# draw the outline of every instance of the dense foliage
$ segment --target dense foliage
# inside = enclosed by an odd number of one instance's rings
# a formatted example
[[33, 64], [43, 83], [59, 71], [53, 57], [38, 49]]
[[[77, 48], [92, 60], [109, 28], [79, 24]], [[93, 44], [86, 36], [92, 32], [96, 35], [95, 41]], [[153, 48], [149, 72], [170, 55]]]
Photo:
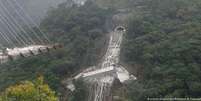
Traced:
[[[128, 94], [126, 98], [129, 101], [146, 101], [148, 97], [195, 97], [193, 98], [201, 97], [201, 27], [201, 1], [197, 0], [95, 0], [102, 8], [91, 2], [87, 2], [84, 6], [80, 6], [72, 5], [70, 8], [65, 2], [56, 8], [51, 9], [48, 13], [47, 17], [43, 20], [40, 26], [44, 32], [48, 33], [52, 41], [64, 44], [64, 49], [59, 50], [42, 55], [11, 62], [1, 65], [0, 76], [0, 88], [1, 90], [12, 84], [22, 80], [30, 80], [36, 77], [37, 74], [44, 74], [46, 80], [52, 88], [57, 89], [61, 87], [60, 83], [63, 78], [70, 76], [89, 66], [95, 65], [100, 58], [106, 43], [107, 38], [105, 33], [107, 33], [108, 26], [106, 22], [111, 21], [115, 9], [126, 15], [131, 16], [128, 20], [128, 29], [123, 42], [121, 58], [122, 62], [134, 68], [137, 73], [138, 80], [131, 82], [126, 87]], [[77, 88], [70, 98], [70, 101], [82, 101], [86, 96], [85, 86], [82, 81], [75, 84]]]
[[111, 10], [105, 10], [100, 8], [96, 5], [91, 2], [87, 2], [84, 6], [78, 7], [74, 5], [71, 7], [67, 7], [66, 8], [65, 3], [60, 5], [57, 9], [51, 9], [49, 13], [47, 18], [42, 21], [41, 27], [48, 33], [52, 36], [52, 40], [57, 41], [55, 42], [63, 43], [65, 46], [65, 50], [69, 53], [66, 55], [72, 56], [75, 63], [73, 64], [78, 64], [93, 65], [95, 64], [98, 57], [98, 53], [100, 53], [101, 48], [104, 47], [106, 39], [105, 36], [107, 32], [105, 27], [106, 21], [112, 15]]
[[[107, 31], [105, 25], [106, 20], [110, 18], [112, 11], [110, 10], [105, 10], [101, 8], [90, 2], [88, 2], [83, 6], [79, 7], [75, 5], [71, 7], [66, 6], [66, 3], [61, 4], [56, 8], [51, 9], [48, 13], [48, 15], [42, 22], [40, 27], [44, 32], [48, 33], [48, 35], [51, 39], [52, 42], [57, 42], [63, 44], [65, 48], [55, 51], [49, 53], [28, 58], [21, 59], [17, 61], [13, 61], [6, 64], [2, 64], [0, 67], [1, 68], [0, 73], [0, 89], [2, 90], [10, 85], [23, 80], [31, 80], [39, 74], [43, 74], [50, 87], [57, 90], [61, 87], [61, 80], [66, 77], [69, 77], [74, 74], [79, 72], [80, 70], [90, 66], [96, 64], [96, 61], [100, 58], [100, 54], [103, 49], [105, 43], [107, 39], [106, 36]], [[53, 44], [55, 43], [50, 43]]]
[[134, 1], [128, 0], [94, 0], [96, 4], [97, 4], [101, 7], [106, 8], [121, 9], [127, 8], [130, 4], [130, 3]]
[[78, 81], [74, 81], [75, 87], [76, 88], [74, 92], [71, 94], [73, 95], [68, 98], [69, 100], [70, 101], [87, 101], [88, 96], [88, 92], [87, 88], [88, 88], [86, 83], [81, 80], [76, 80]]
[[30, 81], [26, 81], [22, 83], [17, 85], [11, 86], [5, 90], [6, 91], [1, 94], [3, 95], [0, 95], [0, 101], [58, 101], [58, 97], [55, 96], [55, 92], [52, 91], [47, 84], [44, 84], [44, 82], [43, 77], [39, 77], [38, 79], [33, 82]]
[[201, 28], [200, 30], [201, 22], [200, 23], [201, 16], [200, 9], [201, 11], [201, 2], [198, 0], [143, 0], [135, 4], [135, 9], [128, 25], [128, 32], [124, 42], [122, 56], [123, 61], [131, 65], [135, 65], [138, 71], [138, 80], [130, 84], [129, 89], [129, 94], [130, 101], [145, 101], [149, 97], [159, 98], [160, 97], [180, 97], [184, 98], [187, 97], [191, 97], [196, 98], [201, 96], [201, 46]]

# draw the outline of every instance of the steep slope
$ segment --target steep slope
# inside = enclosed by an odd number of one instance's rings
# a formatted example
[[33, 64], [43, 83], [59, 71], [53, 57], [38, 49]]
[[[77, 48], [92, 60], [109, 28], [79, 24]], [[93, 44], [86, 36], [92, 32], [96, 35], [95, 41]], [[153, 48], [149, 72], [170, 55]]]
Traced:
[[61, 6], [55, 9], [51, 10], [47, 17], [43, 20], [41, 24], [41, 28], [48, 34], [52, 41], [57, 42], [65, 45], [63, 49], [48, 53], [43, 55], [37, 56], [30, 58], [25, 58], [17, 61], [9, 62], [11, 63], [1, 65], [0, 76], [1, 77], [0, 82], [0, 89], [2, 90], [6, 87], [20, 81], [26, 80], [30, 80], [39, 74], [43, 74], [46, 80], [52, 88], [57, 89], [57, 90], [62, 87], [60, 82], [64, 77], [73, 75], [74, 73], [79, 71], [80, 69], [88, 67], [95, 64], [100, 57], [100, 54], [106, 42], [106, 35], [107, 31], [105, 28], [105, 23], [107, 19], [111, 18], [112, 11], [103, 9], [98, 7], [90, 2], [81, 7], [75, 6], [71, 7]]
[[200, 21], [201, 15], [200, 10], [201, 6], [201, 2], [194, 0], [190, 1], [186, 0], [151, 0], [147, 1], [143, 0], [134, 6], [135, 10], [129, 22], [128, 28], [128, 32], [124, 41], [124, 47], [122, 53], [122, 60], [128, 64], [132, 65], [138, 72], [138, 81], [132, 83], [128, 86], [129, 96], [130, 101], [147, 101], [147, 97], [154, 98], [162, 97], [167, 98], [177, 97], [178, 98], [184, 98], [188, 97], [195, 98], [199, 98], [201, 93], [200, 85], [201, 81], [200, 76], [201, 78], [201, 51], [201, 38]]

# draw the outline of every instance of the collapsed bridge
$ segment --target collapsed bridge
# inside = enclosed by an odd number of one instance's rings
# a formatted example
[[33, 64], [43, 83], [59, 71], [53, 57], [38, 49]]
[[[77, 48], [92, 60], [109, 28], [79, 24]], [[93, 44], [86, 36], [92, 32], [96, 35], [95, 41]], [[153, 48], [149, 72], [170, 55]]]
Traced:
[[22, 7], [20, 3], [15, 0], [2, 0], [0, 4], [0, 53], [0, 63], [5, 63], [9, 61], [12, 61], [17, 59], [22, 58], [33, 56], [48, 52], [52, 50], [54, 50], [64, 47], [60, 44], [56, 44], [51, 41], [47, 34], [43, 32]]
[[19, 48], [15, 48], [11, 49], [7, 48], [7, 49], [1, 52], [0, 53], [0, 63], [7, 63], [5, 62], [16, 60], [20, 58], [24, 58], [32, 56], [34, 56], [49, 52], [52, 50], [56, 50], [62, 48], [63, 46], [59, 44], [54, 44], [56, 45], [32, 45], [25, 47]]
[[[71, 79], [75, 80], [79, 80], [80, 79], [85, 81], [89, 86], [89, 96], [87, 101], [112, 101], [110, 91], [112, 86], [115, 79], [118, 79], [121, 83], [125, 83], [127, 81], [132, 80], [136, 80], [137, 78], [129, 73], [124, 67], [120, 65], [120, 59], [119, 61], [120, 55], [121, 45], [123, 38], [123, 34], [125, 33], [126, 29], [122, 26], [118, 26], [110, 35], [110, 39], [108, 47], [104, 57], [103, 56], [103, 61], [96, 66], [94, 66], [83, 71], [76, 76]], [[76, 89], [72, 81], [70, 80], [71, 81], [68, 80], [67, 88], [68, 88], [72, 91], [74, 91]]]

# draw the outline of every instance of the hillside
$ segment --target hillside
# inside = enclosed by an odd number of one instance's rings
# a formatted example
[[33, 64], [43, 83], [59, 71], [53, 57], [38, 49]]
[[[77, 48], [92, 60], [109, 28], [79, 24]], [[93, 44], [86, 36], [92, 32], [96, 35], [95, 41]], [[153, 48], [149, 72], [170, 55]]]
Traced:
[[[76, 86], [78, 89], [73, 93], [65, 89], [61, 82], [63, 80], [73, 76], [82, 70], [88, 67], [96, 65], [101, 58], [107, 44], [108, 39], [107, 35], [113, 28], [116, 25], [124, 23], [127, 30], [124, 36], [121, 54], [121, 63], [127, 66], [130, 72], [137, 76], [137, 80], [120, 85], [114, 86], [113, 94], [120, 99], [117, 101], [145, 101], [149, 98], [201, 98], [201, 33], [200, 25], [201, 27], [201, 1], [197, 0], [116, 0], [92, 0], [87, 2], [82, 6], [79, 5], [65, 6], [69, 3], [63, 3], [56, 7], [49, 10], [46, 17], [41, 21], [40, 26], [41, 30], [48, 34], [48, 35], [53, 42], [64, 44], [64, 48], [62, 49], [38, 56], [22, 59], [4, 64], [0, 66], [0, 91], [4, 91], [9, 86], [25, 80], [34, 80], [39, 75], [44, 75], [45, 82], [47, 82], [53, 90], [55, 90], [58, 96], [60, 95], [69, 101], [83, 101], [86, 96], [86, 85], [82, 81], [77, 82]], [[112, 22], [115, 16], [122, 17], [117, 15], [123, 15], [122, 22]]]
[[162, 97], [163, 98], [170, 98], [175, 97], [180, 98], [184, 98], [188, 97], [193, 98], [199, 98], [201, 93], [200, 85], [201, 81], [201, 72], [200, 68], [201, 64], [201, 55], [200, 51], [201, 39], [200, 21], [201, 15], [200, 11], [201, 5], [201, 1], [191, 0], [192, 1], [184, 0], [162, 0], [164, 1], [156, 0], [150, 0], [148, 1], [144, 0], [135, 4], [133, 14], [130, 19], [128, 25], [128, 32], [125, 37], [122, 54], [122, 60], [126, 63], [131, 65], [135, 67], [137, 71], [139, 80], [130, 84], [128, 88], [130, 101], [146, 101], [147, 97], [154, 98]]
[[77, 72], [77, 70], [90, 66], [96, 63], [96, 62], [100, 57], [99, 55], [107, 39], [106, 37], [107, 33], [105, 26], [106, 20], [110, 18], [110, 15], [112, 11], [99, 8], [95, 5], [90, 3], [84, 6], [80, 7], [75, 6], [70, 8], [64, 8], [67, 6], [61, 6], [53, 10], [48, 13], [48, 17], [41, 23], [41, 29], [50, 34], [49, 36], [53, 42], [58, 42], [64, 44], [64, 48], [60, 50], [45, 54], [41, 56], [37, 56], [29, 58], [27, 58], [1, 65], [0, 78], [1, 76], [0, 83], [0, 89], [2, 90], [6, 87], [22, 80], [29, 80], [34, 79], [37, 75], [42, 74], [46, 77], [45, 78], [49, 83], [52, 88], [57, 89], [61, 86], [61, 80], [67, 76], [69, 76]]

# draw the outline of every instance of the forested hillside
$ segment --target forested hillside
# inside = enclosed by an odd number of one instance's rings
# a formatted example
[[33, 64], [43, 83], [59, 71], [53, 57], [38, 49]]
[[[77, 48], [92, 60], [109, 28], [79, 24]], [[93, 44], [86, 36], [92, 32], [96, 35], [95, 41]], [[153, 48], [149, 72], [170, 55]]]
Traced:
[[52, 42], [57, 42], [63, 44], [64, 48], [60, 50], [55, 51], [42, 55], [29, 58], [22, 59], [4, 64], [1, 65], [0, 76], [1, 77], [0, 82], [0, 89], [3, 90], [8, 86], [16, 83], [20, 81], [36, 79], [34, 78], [38, 75], [44, 75], [45, 80], [46, 80], [52, 89], [53, 87], [55, 91], [62, 87], [61, 85], [61, 81], [64, 78], [69, 77], [74, 74], [87, 67], [95, 64], [100, 57], [101, 52], [105, 46], [107, 33], [105, 26], [106, 20], [111, 18], [112, 12], [111, 10], [105, 10], [100, 8], [94, 4], [89, 2], [83, 6], [79, 7], [75, 5], [73, 7], [69, 7], [65, 6], [65, 3], [57, 8], [53, 9], [49, 12], [47, 17], [41, 23], [41, 28], [44, 32], [48, 33], [48, 35], [51, 39]]
[[[0, 65], [0, 91], [4, 91], [10, 86], [25, 80], [34, 80], [39, 75], [43, 75], [46, 83], [48, 83], [51, 89], [55, 90], [57, 95], [68, 95], [66, 94], [60, 94], [65, 90], [61, 82], [61, 81], [71, 76], [88, 67], [96, 64], [101, 58], [108, 41], [107, 32], [113, 30], [111, 21], [114, 15], [121, 14], [126, 15], [127, 19], [125, 20], [127, 32], [124, 36], [121, 54], [121, 63], [127, 65], [129, 70], [133, 70], [134, 75], [137, 76], [137, 80], [128, 83], [114, 89], [118, 96], [125, 96], [121, 101], [147, 101], [147, 98], [172, 98], [176, 97], [181, 98], [201, 98], [201, 11], [201, 0], [91, 0], [82, 6], [73, 5], [69, 7], [67, 3], [62, 3], [56, 8], [51, 8], [44, 19], [40, 24], [41, 30], [47, 33], [53, 43], [60, 43], [64, 45], [64, 48], [56, 51], [52, 51], [43, 55], [26, 58]], [[83, 100], [86, 94], [84, 90], [85, 86], [82, 81], [77, 83], [78, 89], [72, 94], [68, 96], [70, 101], [79, 101]], [[121, 91], [118, 89], [124, 89]], [[124, 94], [118, 93], [123, 92]]]
[[201, 28], [200, 30], [201, 22], [200, 23], [201, 16], [200, 9], [201, 11], [201, 2], [198, 0], [143, 0], [136, 3], [134, 7], [133, 15], [130, 19], [128, 25], [128, 32], [125, 37], [123, 48], [124, 49], [122, 53], [123, 61], [131, 65], [135, 65], [137, 69], [139, 80], [136, 81], [130, 84], [128, 88], [130, 101], [145, 101], [149, 97], [155, 97], [153, 98], [164, 97], [178, 97], [183, 98], [188, 97], [199, 98], [201, 95], [201, 46]]

